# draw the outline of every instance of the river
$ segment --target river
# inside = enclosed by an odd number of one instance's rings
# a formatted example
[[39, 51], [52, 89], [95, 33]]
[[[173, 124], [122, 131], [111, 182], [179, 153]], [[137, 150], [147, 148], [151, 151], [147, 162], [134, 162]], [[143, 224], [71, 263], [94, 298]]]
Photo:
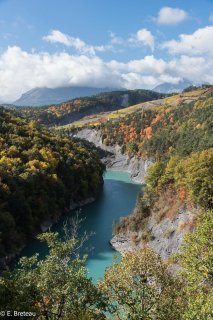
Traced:
[[[90, 248], [87, 263], [89, 275], [93, 280], [95, 282], [103, 277], [105, 269], [112, 264], [113, 256], [117, 253], [109, 246], [109, 241], [112, 236], [112, 225], [114, 220], [119, 220], [120, 217], [128, 215], [133, 209], [139, 192], [142, 186], [132, 182], [128, 173], [113, 171], [106, 171], [104, 178], [104, 184], [103, 188], [99, 193], [97, 199], [92, 203], [86, 205], [81, 209], [80, 216], [83, 220], [80, 232], [94, 233], [89, 239], [87, 243], [87, 247]], [[34, 240], [25, 247], [20, 256], [30, 256], [35, 253], [39, 253], [40, 257], [43, 258], [47, 252], [45, 245], [37, 240]], [[51, 229], [60, 233], [62, 233], [64, 220], [68, 218], [65, 216]], [[71, 211], [68, 217], [74, 215], [77, 210]]]

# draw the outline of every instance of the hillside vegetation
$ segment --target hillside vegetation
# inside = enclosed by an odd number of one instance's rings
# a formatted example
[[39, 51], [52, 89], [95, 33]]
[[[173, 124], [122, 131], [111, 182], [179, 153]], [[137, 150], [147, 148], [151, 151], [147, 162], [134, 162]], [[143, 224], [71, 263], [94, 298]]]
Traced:
[[41, 230], [40, 225], [46, 221], [55, 221], [65, 208], [69, 208], [71, 201], [79, 201], [94, 195], [102, 180], [102, 175], [104, 167], [99, 160], [98, 155], [81, 142], [72, 140], [68, 137], [64, 136], [60, 136], [40, 127], [36, 122], [29, 122], [17, 116], [17, 113], [0, 108], [0, 255], [4, 256], [14, 252], [29, 239]]
[[[138, 200], [137, 206], [132, 215], [120, 221], [115, 229], [115, 232], [126, 232], [127, 230], [135, 232], [144, 231], [141, 239], [135, 241], [146, 241], [152, 239], [151, 231], [145, 230], [149, 217], [154, 216], [159, 223], [164, 217], [174, 219], [181, 207], [190, 208], [194, 207], [199, 208], [209, 209], [213, 207], [213, 132], [212, 128], [213, 118], [213, 98], [212, 89], [204, 92], [198, 90], [177, 96], [173, 96], [167, 99], [167, 103], [147, 109], [142, 109], [124, 117], [116, 120], [110, 120], [99, 126], [102, 134], [103, 143], [107, 145], [112, 145], [117, 144], [121, 146], [122, 152], [128, 153], [129, 157], [133, 156], [152, 159], [153, 163], [150, 167], [146, 179], [147, 186]], [[193, 229], [195, 222], [191, 221], [191, 226], [182, 226], [182, 229], [186, 227]]]
[[113, 123], [116, 120], [120, 120], [124, 118], [129, 115], [146, 111], [147, 110], [155, 110], [157, 106], [159, 110], [161, 106], [165, 107], [168, 106], [172, 107], [198, 100], [201, 96], [205, 96], [207, 92], [211, 92], [211, 88], [204, 88], [202, 87], [188, 91], [188, 87], [184, 92], [179, 94], [163, 96], [159, 99], [155, 100], [151, 99], [146, 101], [147, 102], [141, 101], [138, 103], [131, 105], [127, 107], [118, 108], [113, 111], [107, 111], [96, 114], [97, 113], [83, 116], [80, 120], [74, 121], [68, 124], [59, 126], [56, 128], [63, 131], [67, 131], [80, 128], [89, 127], [91, 128], [96, 126], [97, 130], [101, 124], [106, 124], [110, 119]]
[[15, 309], [17, 319], [24, 315], [27, 319], [70, 320], [100, 320], [104, 319], [137, 320], [164, 320], [168, 319], [177, 320], [212, 320], [213, 289], [212, 267], [213, 251], [209, 244], [212, 235], [213, 219], [212, 210], [201, 214], [195, 232], [187, 236], [178, 257], [179, 262], [182, 267], [181, 273], [177, 276], [170, 273], [168, 262], [162, 261], [159, 256], [148, 248], [134, 253], [127, 253], [120, 262], [116, 262], [106, 270], [104, 279], [96, 285], [89, 279], [85, 265], [86, 257], [80, 258], [78, 254], [79, 240], [71, 234], [64, 242], [57, 233], [45, 233], [39, 236], [40, 241], [45, 241], [48, 246], [49, 254], [41, 261], [37, 255], [28, 258], [23, 256], [18, 268], [11, 272], [5, 272], [0, 279], [0, 305], [3, 310], [11, 310], [11, 315]]
[[[139, 197], [137, 205], [133, 213], [119, 222], [115, 228], [117, 233], [134, 232], [136, 242], [142, 242], [145, 246], [138, 247], [136, 251], [127, 253], [106, 270], [104, 277], [96, 286], [89, 278], [85, 265], [86, 257], [81, 258], [78, 249], [82, 239], [78, 239], [75, 225], [73, 234], [66, 233], [66, 239], [61, 239], [57, 233], [48, 232], [37, 237], [46, 243], [50, 252], [42, 259], [36, 255], [29, 258], [23, 257], [15, 270], [6, 272], [0, 277], [0, 305], [3, 310], [26, 311], [26, 318], [44, 319], [85, 320], [119, 319], [124, 320], [208, 320], [212, 319], [213, 291], [213, 251], [212, 246], [213, 208], [213, 139], [212, 134], [213, 112], [213, 97], [211, 89], [206, 91], [198, 90], [170, 97], [160, 101], [131, 108], [131, 112], [96, 124], [95, 129], [101, 130], [103, 142], [108, 145], [118, 144], [129, 157], [150, 158], [154, 162], [149, 168], [146, 180], [147, 186]], [[29, 236], [28, 232], [34, 232], [42, 221], [42, 215], [49, 218], [57, 214], [59, 208], [66, 206], [71, 199], [77, 200], [95, 192], [99, 183], [103, 168], [95, 154], [80, 142], [71, 140], [66, 136], [55, 134], [41, 128], [34, 121], [28, 122], [20, 118], [14, 113], [0, 109], [1, 151], [0, 174], [1, 224], [5, 229], [1, 230], [1, 250], [11, 250], [20, 240]], [[170, 259], [164, 260], [147, 245], [153, 236], [152, 231], [148, 229], [148, 219], [155, 217], [155, 227], [162, 219], [173, 221], [178, 214], [180, 206], [185, 210], [195, 209], [196, 216], [174, 230], [167, 230], [166, 237], [171, 240], [175, 232], [180, 233], [185, 227], [188, 231], [178, 253]], [[178, 274], [170, 267], [178, 263], [181, 268]], [[13, 235], [7, 232], [12, 229]]]
[[[184, 103], [179, 96], [174, 96], [165, 100], [165, 104], [157, 105], [147, 108], [145, 104], [141, 106], [139, 110], [118, 119], [111, 119], [105, 123], [96, 126], [96, 129], [100, 129], [102, 133], [103, 141], [106, 145], [112, 145], [117, 144], [121, 146], [124, 152], [127, 152], [130, 156], [133, 155], [153, 157], [156, 159], [165, 158], [177, 153], [183, 156], [190, 154], [193, 151], [207, 149], [212, 146], [212, 108], [213, 98], [211, 92], [208, 95], [195, 101]], [[176, 104], [173, 103], [177, 100]]]
[[77, 99], [70, 100], [60, 104], [41, 107], [29, 108], [18, 108], [18, 111], [24, 116], [32, 120], [35, 120], [42, 124], [50, 126], [55, 126], [68, 124], [78, 120], [86, 116], [103, 112], [115, 110], [127, 107], [134, 104], [142, 102], [151, 100], [158, 99], [166, 95], [158, 93], [148, 90], [128, 90], [126, 91], [118, 91], [106, 93], [102, 93], [91, 97], [85, 97]]

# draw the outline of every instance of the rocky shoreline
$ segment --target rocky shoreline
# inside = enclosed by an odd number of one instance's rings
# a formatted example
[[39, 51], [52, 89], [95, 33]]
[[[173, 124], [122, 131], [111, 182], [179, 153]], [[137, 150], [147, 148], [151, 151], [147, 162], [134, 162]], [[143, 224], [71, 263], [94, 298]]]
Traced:
[[114, 235], [110, 242], [113, 249], [117, 251], [122, 255], [124, 255], [128, 252], [133, 252], [138, 250], [147, 246], [151, 248], [160, 255], [163, 260], [168, 259], [170, 255], [177, 253], [183, 241], [185, 234], [191, 231], [193, 221], [196, 215], [196, 208], [189, 210], [184, 208], [180, 208], [178, 214], [174, 219], [166, 218], [159, 222], [152, 216], [149, 218], [145, 232], [150, 235], [150, 240], [146, 241], [142, 241], [136, 242], [132, 240], [136, 236], [142, 238], [144, 231], [137, 232], [130, 232], [122, 233]]
[[127, 235], [122, 233], [114, 236], [113, 237], [109, 242], [111, 246], [114, 250], [118, 252], [123, 256], [128, 252], [133, 252], [137, 250], [138, 248], [133, 243]]

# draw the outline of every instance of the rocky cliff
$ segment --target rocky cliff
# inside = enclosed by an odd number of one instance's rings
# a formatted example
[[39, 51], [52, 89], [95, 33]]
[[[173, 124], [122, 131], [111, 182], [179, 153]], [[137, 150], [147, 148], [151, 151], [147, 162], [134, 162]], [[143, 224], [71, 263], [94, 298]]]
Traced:
[[108, 152], [108, 156], [103, 157], [102, 160], [106, 165], [107, 169], [126, 172], [130, 173], [132, 180], [135, 182], [143, 184], [145, 183], [145, 177], [148, 167], [152, 163], [151, 159], [147, 160], [139, 159], [135, 157], [130, 157], [126, 154], [121, 154], [121, 149], [118, 145], [112, 146], [107, 146], [102, 143], [102, 138], [100, 132], [93, 129], [89, 129], [85, 128], [86, 129], [79, 130], [74, 136], [78, 138], [84, 139], [95, 144], [95, 146], [100, 148]]
[[183, 241], [185, 234], [192, 230], [194, 222], [194, 218], [196, 215], [196, 209], [190, 210], [182, 207], [178, 211], [177, 215], [173, 218], [164, 217], [160, 222], [153, 215], [149, 217], [146, 221], [143, 229], [138, 232], [127, 231], [119, 233], [113, 236], [110, 243], [115, 250], [119, 252], [123, 255], [127, 252], [132, 251], [136, 251], [147, 246], [151, 248], [160, 255], [163, 260], [167, 259], [171, 255], [177, 253]]

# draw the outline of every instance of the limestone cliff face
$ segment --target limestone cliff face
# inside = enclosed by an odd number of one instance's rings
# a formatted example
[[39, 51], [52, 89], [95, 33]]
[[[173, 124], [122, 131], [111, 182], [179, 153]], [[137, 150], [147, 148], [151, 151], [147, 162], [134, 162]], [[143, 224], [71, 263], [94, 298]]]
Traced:
[[117, 145], [113, 146], [107, 146], [102, 143], [102, 138], [100, 132], [93, 129], [83, 129], [78, 131], [75, 135], [77, 137], [94, 143], [96, 147], [99, 147], [110, 154], [106, 157], [102, 158], [102, 160], [106, 165], [107, 169], [126, 172], [130, 173], [132, 180], [135, 182], [143, 184], [145, 183], [145, 177], [147, 170], [149, 166], [152, 162], [151, 160], [145, 160], [141, 158], [139, 159], [135, 157], [130, 157], [126, 154], [122, 154], [120, 146]]
[[[168, 258], [169, 256], [178, 252], [183, 241], [185, 234], [193, 230], [192, 229], [194, 218], [196, 215], [196, 209], [190, 210], [184, 208], [180, 208], [177, 213], [177, 214], [173, 219], [165, 217], [160, 221], [157, 221], [156, 217], [152, 215], [147, 219], [145, 228], [137, 232], [127, 231], [117, 234], [112, 238], [110, 242], [112, 246], [115, 250], [119, 252], [123, 255], [127, 252], [132, 251], [136, 251], [147, 246], [151, 248], [160, 255], [163, 260]], [[148, 239], [143, 241], [137, 239], [143, 239], [145, 234]]]

